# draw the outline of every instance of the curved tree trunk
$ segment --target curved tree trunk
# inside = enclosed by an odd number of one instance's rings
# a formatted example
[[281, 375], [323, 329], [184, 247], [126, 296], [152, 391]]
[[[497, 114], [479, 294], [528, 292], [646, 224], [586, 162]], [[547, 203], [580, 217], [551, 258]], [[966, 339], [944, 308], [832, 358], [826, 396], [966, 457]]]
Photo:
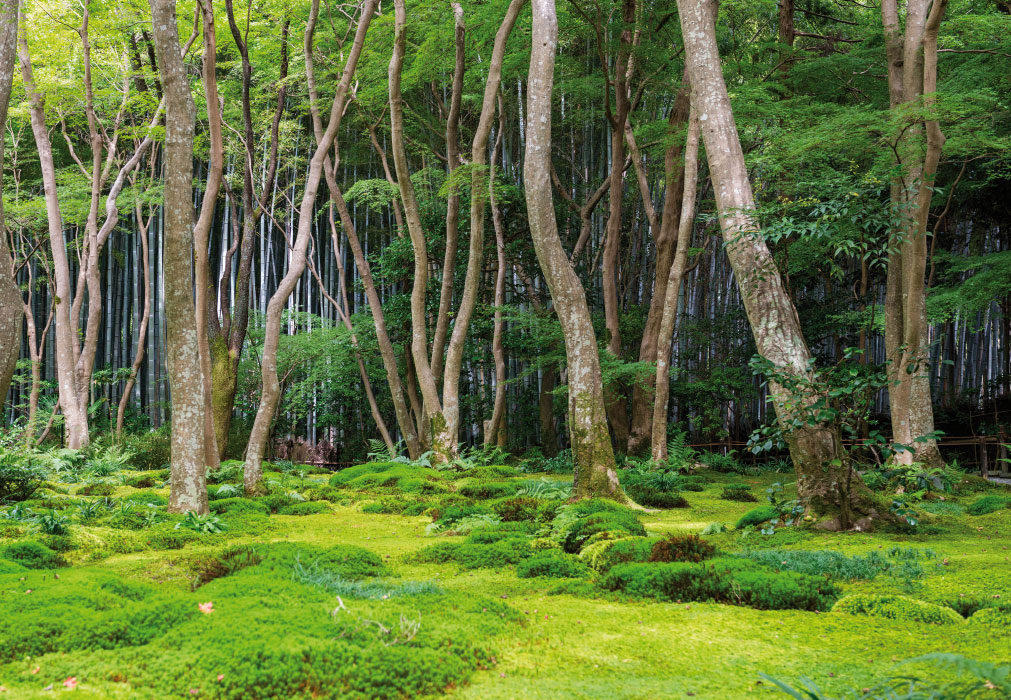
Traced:
[[552, 199], [550, 179], [552, 90], [557, 34], [557, 21], [554, 0], [532, 0], [533, 32], [528, 82], [527, 109], [528, 122], [524, 166], [524, 188], [534, 248], [559, 318], [565, 340], [569, 382], [569, 429], [575, 466], [574, 493], [577, 497], [602, 496], [625, 500], [616, 475], [614, 455], [607, 426], [602, 382], [597, 345], [583, 287], [568, 261], [559, 238]]
[[205, 421], [206, 405], [203, 374], [201, 370], [193, 295], [192, 259], [194, 255], [192, 181], [195, 108], [180, 50], [174, 0], [150, 0], [154, 41], [166, 103], [164, 163], [164, 276], [167, 358], [172, 407], [171, 465], [169, 511], [207, 513]]
[[277, 356], [281, 327], [281, 314], [306, 266], [306, 254], [311, 237], [315, 201], [323, 171], [323, 165], [339, 128], [351, 81], [364, 44], [365, 36], [376, 8], [376, 0], [364, 0], [354, 40], [332, 106], [329, 123], [311, 159], [299, 211], [298, 230], [290, 255], [288, 269], [268, 303], [262, 355], [262, 388], [260, 402], [247, 446], [244, 479], [245, 490], [249, 494], [257, 493], [262, 477], [262, 461], [269, 442], [271, 426], [280, 398], [281, 389], [277, 371]]
[[[759, 354], [771, 362], [778, 371], [803, 384], [810, 378], [811, 356], [803, 337], [797, 313], [765, 241], [759, 236], [752, 190], [724, 79], [715, 36], [715, 3], [677, 0], [692, 91], [692, 101], [698, 111], [728, 257], [737, 280]], [[862, 516], [878, 515], [870, 492], [855, 473], [844, 453], [838, 431], [833, 426], [819, 424], [790, 429], [791, 419], [815, 398], [808, 393], [795, 394], [771, 380], [769, 389], [778, 419], [786, 435], [798, 478], [798, 495], [817, 514], [832, 518], [824, 526], [845, 529], [870, 525]]]

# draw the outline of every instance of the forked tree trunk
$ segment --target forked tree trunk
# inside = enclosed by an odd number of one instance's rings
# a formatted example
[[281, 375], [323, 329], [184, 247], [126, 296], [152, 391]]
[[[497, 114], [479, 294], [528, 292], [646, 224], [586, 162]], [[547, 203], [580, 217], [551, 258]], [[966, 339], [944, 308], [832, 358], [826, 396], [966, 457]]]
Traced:
[[667, 421], [670, 384], [670, 356], [673, 337], [676, 325], [679, 294], [686, 268], [693, 224], [698, 171], [699, 129], [698, 111], [692, 108], [684, 151], [684, 160], [681, 203], [674, 258], [664, 288], [665, 292], [657, 339], [655, 386], [652, 416], [651, 443], [652, 459], [658, 463], [666, 462], [668, 457], [667, 444]]
[[[446, 430], [454, 449], [459, 436], [460, 417], [459, 402], [459, 384], [466, 338], [476, 303], [482, 275], [484, 252], [484, 221], [487, 196], [487, 146], [493, 123], [506, 43], [525, 0], [511, 0], [496, 36], [489, 65], [481, 111], [472, 144], [471, 161], [472, 168], [471, 175], [470, 236], [468, 262], [463, 293], [448, 348], [444, 372], [442, 404], [446, 425]], [[462, 28], [462, 18], [458, 17], [457, 26]], [[504, 270], [500, 260], [500, 270]]]
[[401, 91], [401, 76], [406, 46], [406, 9], [404, 0], [395, 0], [395, 35], [392, 54], [388, 72], [390, 101], [391, 141], [396, 174], [405, 216], [414, 254], [414, 276], [411, 297], [412, 355], [422, 397], [424, 415], [418, 422], [430, 431], [431, 448], [437, 461], [448, 462], [456, 451], [456, 436], [449, 432], [436, 383], [428, 357], [426, 313], [426, 295], [429, 269], [426, 238], [421, 221], [420, 213], [409, 171], [404, 143], [403, 102]]
[[573, 492], [576, 497], [604, 496], [626, 501], [618, 482], [613, 451], [607, 425], [601, 373], [596, 340], [582, 284], [569, 263], [559, 238], [552, 199], [550, 173], [553, 70], [557, 43], [557, 20], [554, 0], [532, 0], [533, 30], [527, 101], [527, 128], [523, 179], [529, 221], [534, 248], [559, 318], [565, 340], [569, 383], [569, 429], [575, 467]]
[[[0, 409], [5, 401], [15, 370], [20, 351], [23, 315], [21, 294], [14, 278], [14, 268], [7, 262], [13, 260], [4, 221], [3, 204], [0, 200]], [[0, 6], [0, 124], [5, 124], [12, 88], [17, 46], [19, 0], [4, 0]], [[5, 139], [0, 141], [0, 163], [3, 163]], [[2, 191], [3, 174], [0, 168], [0, 191]]]
[[262, 388], [260, 402], [247, 446], [244, 479], [246, 494], [258, 492], [262, 476], [262, 461], [268, 445], [272, 423], [280, 398], [281, 390], [277, 369], [277, 356], [281, 327], [281, 314], [306, 267], [306, 255], [311, 236], [316, 197], [323, 172], [323, 166], [338, 131], [352, 78], [364, 44], [366, 33], [376, 8], [376, 0], [364, 0], [355, 35], [332, 106], [329, 123], [310, 161], [302, 199], [299, 210], [298, 229], [290, 255], [288, 269], [268, 303], [261, 360], [262, 372]]
[[[810, 379], [811, 356], [803, 337], [797, 312], [785, 288], [771, 253], [758, 231], [753, 194], [723, 75], [715, 34], [715, 4], [702, 0], [677, 0], [694, 104], [698, 112], [728, 257], [737, 280], [759, 354], [771, 362], [778, 372], [804, 383]], [[823, 526], [846, 529], [871, 525], [866, 516], [877, 515], [872, 495], [854, 472], [844, 452], [838, 430], [831, 425], [804, 423], [803, 427], [791, 429], [790, 424], [816, 397], [809, 393], [793, 394], [781, 385], [770, 380], [770, 393], [780, 425], [784, 429], [798, 478], [798, 495], [815, 514], [831, 518]]]
[[154, 41], [166, 104], [164, 162], [164, 297], [166, 324], [167, 366], [172, 406], [171, 459], [169, 508], [170, 512], [188, 512], [207, 513], [205, 418], [206, 406], [203, 375], [201, 371], [193, 294], [193, 206], [192, 193], [195, 108], [180, 50], [174, 0], [150, 0]]
[[64, 415], [66, 443], [71, 449], [80, 449], [88, 444], [89, 432], [86, 406], [81, 404], [76, 369], [75, 354], [76, 340], [70, 311], [72, 294], [70, 269], [64, 237], [62, 217], [57, 195], [56, 177], [51, 144], [45, 118], [43, 95], [36, 89], [25, 30], [23, 13], [20, 13], [19, 56], [23, 81], [29, 102], [31, 123], [39, 158], [44, 190], [50, 243], [54, 269], [56, 303], [55, 310], [56, 365], [60, 406]]

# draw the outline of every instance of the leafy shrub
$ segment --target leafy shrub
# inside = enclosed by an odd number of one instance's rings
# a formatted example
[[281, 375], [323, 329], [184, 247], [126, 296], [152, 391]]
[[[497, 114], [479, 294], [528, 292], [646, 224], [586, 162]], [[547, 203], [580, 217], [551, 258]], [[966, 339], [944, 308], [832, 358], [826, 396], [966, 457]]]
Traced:
[[713, 556], [716, 551], [716, 547], [694, 534], [669, 534], [668, 536], [655, 542], [650, 551], [649, 562], [700, 562]]
[[210, 502], [209, 507], [210, 511], [215, 514], [220, 514], [224, 513], [233, 514], [246, 514], [250, 513], [267, 514], [271, 511], [263, 501], [266, 499], [252, 499], [236, 497], [222, 499]]
[[126, 440], [125, 444], [132, 453], [130, 462], [136, 469], [148, 471], [161, 469], [169, 464], [171, 460], [171, 435], [169, 426], [137, 436], [132, 436]]
[[739, 560], [717, 559], [702, 563], [675, 562], [671, 563], [637, 563], [621, 564], [612, 568], [601, 584], [606, 590], [621, 591], [632, 596], [674, 601], [712, 601], [743, 605], [764, 609], [786, 609], [827, 610], [838, 596], [837, 589], [822, 578], [789, 572], [776, 573], [750, 563], [742, 566]]
[[934, 604], [900, 595], [855, 594], [840, 599], [831, 611], [856, 615], [864, 615], [942, 625], [959, 624], [965, 621], [957, 612], [948, 607]]
[[487, 568], [498, 568], [515, 565], [529, 553], [529, 545], [525, 539], [505, 539], [489, 544], [443, 542], [421, 549], [410, 558], [421, 563], [457, 563], [464, 569]]
[[572, 474], [574, 471], [574, 464], [572, 454], [570, 449], [565, 449], [560, 451], [553, 457], [543, 459], [537, 467], [543, 472]]
[[590, 568], [577, 558], [558, 551], [548, 550], [535, 554], [529, 558], [522, 561], [517, 565], [517, 575], [521, 578], [545, 577], [554, 578], [581, 578], [589, 575]]
[[729, 454], [713, 453], [706, 453], [701, 456], [700, 461], [714, 471], [722, 473], [727, 473], [744, 474], [748, 473], [748, 469], [736, 459], [734, 450], [727, 453]]
[[739, 502], [757, 502], [757, 498], [750, 490], [749, 486], [727, 485], [723, 490], [719, 497], [720, 499], [725, 500]]
[[28, 569], [50, 569], [68, 566], [67, 562], [57, 553], [51, 549], [37, 542], [29, 541], [22, 541], [6, 545], [0, 549], [0, 559], [10, 560]]
[[242, 481], [244, 464], [242, 462], [234, 461], [228, 461], [220, 463], [219, 469], [208, 471], [207, 476], [207, 483], [212, 484], [237, 483]]
[[646, 532], [641, 522], [632, 512], [615, 510], [593, 513], [578, 519], [572, 525], [562, 543], [566, 552], [577, 553], [585, 542], [594, 534], [605, 532], [612, 533], [623, 533], [618, 536], [645, 536]]
[[594, 570], [602, 573], [607, 571], [614, 565], [623, 563], [648, 561], [654, 544], [656, 540], [652, 538], [638, 537], [625, 538], [599, 541], [585, 546], [579, 554], [581, 560]]
[[59, 514], [54, 510], [48, 511], [50, 512], [39, 515], [35, 520], [36, 527], [44, 534], [53, 535], [64, 535], [69, 531], [70, 519], [68, 516]]
[[502, 498], [514, 495], [520, 486], [515, 482], [487, 481], [475, 481], [460, 486], [457, 491], [465, 497], [482, 500]]
[[10, 453], [5, 453], [0, 456], [0, 504], [21, 502], [29, 499], [45, 481], [45, 474], [39, 466], [18, 455]]
[[735, 528], [740, 529], [750, 526], [754, 526], [777, 518], [778, 516], [776, 509], [768, 505], [763, 505], [752, 509], [745, 513], [736, 523]]
[[88, 484], [78, 489], [75, 495], [88, 496], [111, 496], [115, 491], [115, 487], [110, 484], [99, 482]]
[[989, 494], [979, 499], [965, 509], [969, 515], [978, 516], [989, 514], [1006, 507], [1011, 501], [1006, 496], [995, 494]]
[[989, 607], [983, 608], [977, 611], [969, 617], [969, 623], [976, 625], [982, 625], [999, 631], [1008, 634], [1011, 629], [1011, 609], [1002, 606], [1000, 607]]
[[310, 515], [328, 513], [333, 513], [326, 503], [317, 501], [306, 501], [308, 502], [296, 503], [281, 508], [278, 513], [282, 515]]
[[628, 496], [637, 503], [645, 507], [665, 509], [682, 508], [690, 507], [689, 502], [679, 493], [667, 491], [663, 491], [653, 488], [641, 486], [630, 486], [625, 489]]

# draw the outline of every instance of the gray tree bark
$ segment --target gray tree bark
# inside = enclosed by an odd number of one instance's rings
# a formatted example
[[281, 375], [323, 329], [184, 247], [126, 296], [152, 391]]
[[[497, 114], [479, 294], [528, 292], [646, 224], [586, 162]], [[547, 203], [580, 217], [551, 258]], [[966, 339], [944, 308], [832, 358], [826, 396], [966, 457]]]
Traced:
[[[7, 264], [12, 257], [5, 226], [3, 204], [0, 200], [0, 408], [6, 398], [20, 352], [23, 316], [22, 307], [22, 298], [13, 274], [13, 267]], [[17, 48], [19, 0], [4, 0], [0, 6], [0, 124], [5, 124], [12, 90]], [[5, 139], [0, 142], [0, 162], [3, 162]], [[0, 192], [3, 184], [3, 173], [0, 171]]]

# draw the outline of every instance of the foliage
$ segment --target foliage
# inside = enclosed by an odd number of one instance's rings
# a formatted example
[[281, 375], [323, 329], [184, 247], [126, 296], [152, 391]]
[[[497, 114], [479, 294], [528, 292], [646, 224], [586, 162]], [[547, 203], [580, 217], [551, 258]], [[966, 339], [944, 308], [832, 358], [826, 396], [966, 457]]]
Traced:
[[44, 482], [45, 474], [38, 464], [34, 462], [31, 458], [8, 451], [2, 451], [0, 455], [0, 504], [21, 502], [30, 499], [33, 495]]
[[572, 489], [571, 484], [565, 484], [542, 477], [539, 481], [527, 481], [521, 484], [516, 490], [515, 495], [519, 497], [525, 497], [538, 499], [557, 500], [566, 500], [571, 497]]
[[950, 608], [899, 595], [853, 594], [840, 599], [832, 608], [833, 612], [906, 620], [939, 625], [961, 624], [965, 622], [963, 617]]
[[650, 562], [692, 562], [697, 563], [710, 558], [716, 553], [716, 547], [694, 534], [670, 534], [655, 542], [652, 547], [649, 558]]
[[50, 535], [64, 535], [69, 531], [70, 517], [58, 513], [54, 510], [51, 510], [47, 513], [41, 514], [35, 518], [35, 523], [38, 529], [43, 533]]
[[555, 550], [547, 550], [533, 555], [529, 558], [522, 561], [517, 565], [517, 575], [521, 578], [543, 577], [554, 578], [580, 578], [588, 576], [590, 571], [589, 567], [578, 558]]
[[175, 524], [175, 529], [185, 528], [201, 534], [211, 534], [221, 532], [225, 530], [225, 526], [216, 516], [208, 514], [203, 516], [194, 511], [189, 511], [184, 516], [182, 520]]
[[645, 562], [649, 560], [656, 540], [652, 538], [640, 537], [601, 540], [587, 545], [581, 550], [579, 556], [591, 569], [603, 574], [616, 564], [632, 562]]
[[997, 494], [989, 494], [982, 497], [967, 507], [965, 512], [971, 515], [978, 516], [992, 513], [1011, 505], [1011, 499], [1006, 496]]

